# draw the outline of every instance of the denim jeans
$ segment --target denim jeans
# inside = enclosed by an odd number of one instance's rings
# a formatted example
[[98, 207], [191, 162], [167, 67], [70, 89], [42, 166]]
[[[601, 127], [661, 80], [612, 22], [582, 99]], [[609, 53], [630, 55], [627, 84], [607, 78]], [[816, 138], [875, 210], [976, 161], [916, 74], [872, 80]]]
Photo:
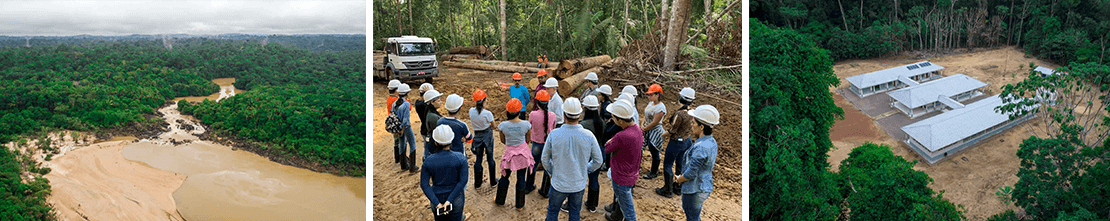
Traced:
[[710, 194], [710, 192], [699, 192], [692, 194], [683, 194], [681, 199], [682, 203], [682, 207], [684, 212], [686, 216], [686, 221], [700, 221], [700, 214], [704, 203]]
[[542, 155], [542, 151], [544, 144], [541, 143], [531, 142], [531, 150], [533, 158], [536, 164], [533, 168], [535, 168], [534, 170], [530, 171], [526, 180], [528, 190], [532, 190], [536, 189], [535, 182], [535, 177], [538, 172], [538, 168], [542, 166], [540, 155]]
[[633, 187], [631, 186], [625, 186], [618, 184], [614, 182], [612, 184], [614, 192], [614, 197], [616, 198], [616, 202], [620, 208], [619, 209], [626, 221], [636, 221], [635, 207], [634, 204], [631, 191]]
[[[398, 141], [399, 145], [395, 148], [400, 152], [402, 156], [414, 156], [416, 148], [415, 145], [415, 138], [413, 134], [411, 126], [405, 128], [402, 136], [399, 142]], [[408, 155], [405, 155], [405, 145], [408, 145], [409, 147]]]
[[474, 163], [474, 174], [476, 185], [480, 185], [482, 181], [482, 176], [480, 173], [484, 172], [483, 170], [482, 159], [486, 158], [489, 169], [490, 178], [491, 182], [497, 179], [496, 174], [496, 168], [493, 155], [494, 149], [492, 130], [488, 129], [483, 132], [476, 132], [474, 136], [474, 140], [471, 146], [471, 150], [477, 157]]
[[568, 205], [569, 221], [576, 221], [580, 220], [580, 214], [582, 202], [582, 196], [584, 191], [580, 191], [572, 193], [564, 193], [552, 188], [549, 192], [549, 204], [547, 210], [547, 214], [546, 221], [557, 221], [559, 213], [565, 201]]
[[689, 139], [683, 139], [683, 141], [679, 141], [676, 139], [671, 139], [668, 143], [665, 153], [663, 163], [664, 177], [672, 177], [675, 175], [675, 171], [681, 172], [683, 168], [685, 159], [683, 159], [684, 152], [692, 145], [692, 141]]

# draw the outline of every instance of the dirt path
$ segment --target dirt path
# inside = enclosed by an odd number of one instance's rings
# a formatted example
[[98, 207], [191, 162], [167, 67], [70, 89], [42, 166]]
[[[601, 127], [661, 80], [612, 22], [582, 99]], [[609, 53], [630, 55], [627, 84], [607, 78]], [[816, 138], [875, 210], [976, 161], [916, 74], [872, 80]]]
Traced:
[[[992, 215], [1000, 213], [1008, 209], [1019, 209], [1012, 205], [1001, 202], [995, 195], [999, 187], [1014, 185], [1018, 180], [1016, 173], [1020, 167], [1020, 159], [1015, 155], [1022, 140], [1031, 136], [1022, 126], [1016, 126], [1008, 131], [984, 140], [980, 144], [936, 165], [930, 166], [925, 163], [918, 163], [913, 169], [926, 172], [935, 182], [929, 186], [936, 191], [944, 191], [943, 197], [952, 202], [963, 206], [965, 216], [970, 220], [984, 220]], [[944, 76], [962, 73], [987, 83], [986, 90], [990, 95], [998, 94], [1003, 85], [1019, 82], [1024, 79], [1030, 62], [1056, 69], [1057, 65], [1028, 57], [1012, 47], [952, 55], [935, 58], [921, 59], [897, 57], [867, 60], [855, 60], [839, 62], [833, 66], [838, 79], [884, 69], [916, 61], [926, 60], [945, 67]], [[834, 171], [838, 170], [839, 162], [846, 158], [851, 149], [868, 141], [879, 144], [889, 144], [894, 153], [909, 160], [924, 161], [903, 143], [895, 140], [880, 130], [873, 120], [863, 114], [845, 99], [830, 88], [837, 105], [845, 110], [845, 119], [834, 124], [831, 136], [835, 148], [829, 152], [829, 160]], [[842, 80], [840, 88], [848, 87], [847, 82]]]
[[[375, 82], [373, 94], [373, 174], [374, 201], [372, 206], [375, 220], [432, 220], [430, 210], [426, 209], [429, 203], [419, 188], [419, 173], [401, 172], [399, 165], [393, 162], [392, 150], [393, 144], [392, 136], [382, 127], [386, 114], [383, 100], [387, 93], [384, 82]], [[702, 213], [704, 220], [740, 220], [743, 215], [740, 194], [740, 138], [739, 134], [740, 108], [726, 109], [718, 106], [726, 119], [736, 120], [723, 126], [736, 127], [734, 137], [719, 134], [717, 138], [721, 145], [721, 151], [715, 171], [715, 190], [706, 202]], [[493, 203], [496, 190], [488, 185], [488, 179], [481, 188], [474, 189], [472, 176], [465, 193], [467, 203], [464, 212], [468, 220], [543, 220], [546, 213], [547, 200], [534, 192], [526, 196], [524, 211], [515, 211], [512, 201], [514, 187], [510, 187], [506, 206], [498, 206]], [[469, 99], [472, 92], [479, 88], [486, 90], [489, 95], [487, 103], [492, 104], [486, 109], [501, 110], [508, 99], [508, 88], [511, 73], [476, 71], [446, 68], [436, 80], [436, 89], [445, 94], [458, 94], [467, 99], [463, 109], [468, 109], [474, 105]], [[653, 189], [662, 186], [662, 177], [649, 180], [640, 180], [633, 192], [638, 218], [645, 220], [684, 220], [680, 197], [664, 198], [655, 194]], [[603, 176], [600, 180], [600, 204], [605, 205], [612, 201], [611, 181]], [[596, 214], [582, 209], [582, 220], [604, 220], [604, 211], [600, 208]], [[413, 128], [417, 140], [417, 160], [422, 156], [423, 148], [418, 128]], [[505, 145], [499, 143], [495, 146], [494, 159], [498, 163]], [[664, 97], [670, 110], [677, 109], [677, 97]], [[641, 168], [650, 167], [650, 155], [645, 151]], [[494, 111], [496, 119], [504, 119], [504, 111]], [[469, 118], [464, 110], [459, 118], [467, 122]], [[409, 98], [414, 101], [419, 90], [413, 90]], [[473, 155], [467, 152], [471, 166], [475, 160]], [[637, 104], [643, 107], [648, 101], [640, 99]], [[415, 88], [420, 83], [408, 82]], [[562, 213], [559, 218], [566, 219], [566, 213]], [[418, 118], [413, 116], [413, 123], [418, 123]], [[735, 165], [725, 165], [725, 162], [735, 162]], [[698, 103], [711, 102], [706, 98]], [[446, 113], [441, 107], [440, 113]], [[417, 162], [418, 167], [423, 162]]]

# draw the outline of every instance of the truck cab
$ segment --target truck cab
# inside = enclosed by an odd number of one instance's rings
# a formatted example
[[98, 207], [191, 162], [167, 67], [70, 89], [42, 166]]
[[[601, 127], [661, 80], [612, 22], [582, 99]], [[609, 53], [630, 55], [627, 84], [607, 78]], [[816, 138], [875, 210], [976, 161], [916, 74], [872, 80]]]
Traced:
[[385, 54], [382, 65], [383, 69], [378, 75], [382, 78], [403, 80], [424, 79], [428, 82], [431, 82], [433, 77], [438, 76], [438, 64], [436, 56], [436, 45], [432, 38], [412, 36], [402, 36], [387, 39], [384, 48]]

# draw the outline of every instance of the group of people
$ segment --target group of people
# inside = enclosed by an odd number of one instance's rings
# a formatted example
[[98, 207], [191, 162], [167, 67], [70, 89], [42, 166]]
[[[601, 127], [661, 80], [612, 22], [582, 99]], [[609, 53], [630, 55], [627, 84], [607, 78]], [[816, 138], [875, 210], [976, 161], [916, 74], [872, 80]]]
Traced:
[[[584, 194], [586, 210], [597, 212], [600, 185], [597, 179], [602, 173], [612, 180], [613, 202], [604, 207], [606, 220], [636, 220], [636, 213], [631, 191], [639, 179], [652, 179], [659, 176], [659, 163], [662, 162], [664, 185], [655, 189], [655, 193], [669, 198], [679, 194], [687, 220], [700, 220], [701, 208], [713, 188], [712, 170], [717, 157], [717, 144], [712, 135], [713, 127], [719, 124], [721, 114], [711, 105], [703, 105], [690, 109], [696, 93], [690, 87], [678, 91], [680, 108], [668, 117], [666, 106], [660, 99], [663, 88], [657, 84], [651, 85], [645, 93], [649, 102], [643, 111], [644, 121], [634, 103], [639, 90], [630, 85], [623, 88], [615, 100], [612, 87], [599, 84], [596, 73], [587, 73], [588, 88], [578, 97], [564, 98], [558, 91], [558, 81], [542, 70], [536, 75], [541, 83], [531, 90], [522, 84], [522, 74], [512, 74], [514, 84], [509, 87], [510, 100], [504, 104], [505, 118], [495, 125], [496, 118], [486, 104], [487, 91], [477, 90], [472, 93], [473, 106], [469, 110], [470, 125], [456, 117], [464, 104], [464, 98], [456, 94], [444, 96], [429, 83], [421, 84], [418, 99], [411, 106], [407, 97], [412, 88], [395, 79], [388, 83], [387, 111], [402, 121], [401, 132], [395, 134], [395, 161], [404, 170], [421, 173], [420, 186], [430, 202], [436, 220], [463, 220], [464, 193], [469, 177], [468, 157], [464, 152], [465, 144], [469, 142], [474, 156], [474, 188], [480, 188], [484, 181], [484, 163], [488, 168], [490, 187], [496, 187], [495, 205], [504, 205], [512, 173], [516, 173], [515, 207], [519, 212], [525, 205], [524, 196], [535, 191], [548, 200], [547, 220], [557, 220], [560, 211], [568, 212], [571, 220], [579, 220]], [[415, 140], [410, 123], [410, 109], [414, 109], [421, 122], [419, 130], [424, 142], [423, 164], [417, 167], [415, 157]], [[494, 159], [494, 126], [505, 147], [498, 166]], [[651, 169], [640, 176], [641, 157], [646, 148], [652, 156]], [[542, 170], [543, 174], [538, 189], [536, 177]], [[446, 110], [446, 116], [438, 113], [441, 106]]]

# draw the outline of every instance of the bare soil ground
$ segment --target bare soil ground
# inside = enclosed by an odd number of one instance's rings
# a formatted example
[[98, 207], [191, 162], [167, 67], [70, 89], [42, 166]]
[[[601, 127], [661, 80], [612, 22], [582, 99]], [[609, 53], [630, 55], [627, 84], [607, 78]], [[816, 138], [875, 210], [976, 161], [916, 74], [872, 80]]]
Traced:
[[[1014, 205], [1001, 202], [995, 195], [999, 187], [1012, 186], [1018, 181], [1016, 173], [1020, 167], [1020, 161], [1016, 154], [1019, 144], [1031, 135], [1022, 126], [1016, 126], [1008, 131], [984, 140], [976, 146], [935, 165], [930, 166], [924, 163], [918, 163], [913, 169], [926, 172], [935, 182], [929, 186], [936, 191], [944, 191], [943, 197], [952, 202], [963, 206], [965, 216], [970, 220], [985, 220], [990, 216], [1011, 209], [1018, 210]], [[906, 56], [895, 56], [888, 58], [865, 60], [853, 60], [838, 62], [833, 66], [838, 79], [880, 70], [916, 61], [927, 60], [947, 68], [943, 71], [945, 76], [962, 73], [987, 83], [985, 91], [991, 95], [998, 94], [1003, 85], [1019, 82], [1025, 78], [1030, 63], [1056, 69], [1057, 65], [1036, 59], [1012, 47], [984, 50], [925, 59]], [[837, 105], [845, 110], [845, 119], [837, 122], [833, 127], [830, 137], [834, 144], [834, 149], [830, 151], [829, 161], [834, 171], [838, 170], [839, 162], [846, 158], [853, 148], [868, 141], [879, 144], [889, 145], [894, 153], [909, 160], [923, 160], [906, 145], [881, 131], [875, 121], [854, 107], [847, 100], [830, 88]], [[847, 82], [842, 80], [840, 88], [848, 87]]]
[[[398, 164], [394, 163], [392, 153], [393, 144], [392, 135], [384, 131], [384, 120], [387, 115], [384, 104], [387, 91], [384, 82], [375, 82], [373, 87], [373, 190], [373, 212], [375, 220], [432, 220], [430, 210], [426, 209], [429, 203], [419, 188], [419, 173], [401, 172]], [[705, 97], [699, 92], [695, 105], [714, 104], [722, 113], [722, 123], [714, 133], [720, 145], [718, 160], [714, 173], [715, 189], [703, 208], [702, 217], [707, 220], [740, 220], [743, 215], [741, 204], [741, 107]], [[479, 71], [443, 67], [434, 84], [437, 91], [446, 94], [458, 94], [467, 99], [463, 109], [468, 109], [474, 105], [468, 98], [475, 89], [487, 90], [487, 109], [493, 110], [496, 119], [504, 119], [503, 104], [509, 100], [508, 87], [511, 82], [511, 73]], [[543, 220], [546, 212], [547, 200], [534, 192], [526, 196], [525, 208], [521, 212], [514, 209], [512, 199], [515, 188], [511, 186], [505, 207], [493, 203], [496, 190], [488, 184], [488, 179], [482, 187], [477, 189], [473, 188], [473, 168], [465, 195], [467, 203], [464, 212], [468, 220]], [[684, 220], [679, 197], [664, 198], [655, 194], [653, 189], [662, 186], [662, 177], [649, 180], [640, 179], [633, 192], [638, 218], [645, 220]], [[601, 188], [599, 200], [602, 206], [612, 201], [611, 181], [603, 176], [599, 180]], [[678, 108], [677, 92], [665, 94], [662, 98], [671, 112]], [[583, 209], [582, 220], [604, 220], [604, 211], [598, 208], [598, 213], [591, 213]], [[498, 142], [495, 134], [494, 160], [498, 163], [505, 146]], [[602, 83], [612, 85], [617, 90], [623, 85], [611, 81], [606, 73], [599, 73]], [[414, 128], [418, 145], [417, 160], [422, 156], [423, 148], [418, 128]], [[650, 155], [645, 151], [641, 166], [643, 174], [650, 166]], [[641, 98], [635, 103], [642, 108], [647, 102], [646, 98]], [[469, 116], [463, 110], [459, 117], [468, 123]], [[408, 97], [414, 101], [419, 91], [415, 90]], [[721, 98], [740, 102], [739, 96]], [[471, 166], [476, 158], [468, 152]], [[524, 82], [528, 82], [535, 75], [526, 75]], [[646, 85], [638, 85], [641, 91], [646, 90]], [[406, 82], [415, 87], [420, 82]], [[562, 213], [559, 218], [566, 219], [566, 213]], [[413, 117], [413, 123], [418, 123], [418, 117]], [[440, 113], [446, 113], [441, 106]]]

